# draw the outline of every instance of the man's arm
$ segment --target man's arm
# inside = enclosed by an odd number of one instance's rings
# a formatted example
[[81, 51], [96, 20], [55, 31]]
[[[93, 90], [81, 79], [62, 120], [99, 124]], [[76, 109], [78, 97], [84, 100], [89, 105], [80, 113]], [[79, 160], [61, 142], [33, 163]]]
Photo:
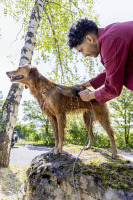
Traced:
[[94, 78], [90, 80], [89, 81], [90, 85], [95, 89], [99, 88], [100, 87], [105, 83], [106, 75], [106, 71], [104, 70], [103, 72], [98, 75]]
[[88, 81], [82, 84], [81, 83], [81, 87], [90, 87], [91, 86], [90, 81]]
[[91, 86], [95, 89], [96, 89], [103, 85], [105, 81], [106, 75], [106, 71], [104, 70], [103, 72], [98, 75], [94, 78], [88, 81], [83, 83], [84, 84], [78, 85], [81, 87], [90, 87]]
[[107, 39], [104, 43], [102, 49], [103, 47], [103, 52], [102, 57], [104, 61], [104, 65], [106, 69], [105, 87], [104, 85], [104, 87], [94, 92], [90, 92], [85, 90], [79, 93], [80, 97], [85, 101], [90, 101], [91, 99], [95, 99], [102, 104], [120, 95], [121, 91], [123, 87], [124, 81], [124, 75], [125, 67], [127, 59], [129, 47], [128, 43], [124, 40], [118, 37], [119, 38], [107, 38]]

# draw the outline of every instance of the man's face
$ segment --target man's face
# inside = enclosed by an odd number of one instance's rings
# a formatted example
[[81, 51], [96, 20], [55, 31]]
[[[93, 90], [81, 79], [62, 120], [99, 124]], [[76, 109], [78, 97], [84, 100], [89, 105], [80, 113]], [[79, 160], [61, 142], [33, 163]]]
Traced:
[[98, 51], [97, 44], [97, 38], [96, 38], [92, 36], [88, 35], [84, 40], [83, 43], [75, 47], [75, 49], [79, 52], [81, 52], [84, 57], [90, 56], [91, 57], [97, 57], [99, 53]]

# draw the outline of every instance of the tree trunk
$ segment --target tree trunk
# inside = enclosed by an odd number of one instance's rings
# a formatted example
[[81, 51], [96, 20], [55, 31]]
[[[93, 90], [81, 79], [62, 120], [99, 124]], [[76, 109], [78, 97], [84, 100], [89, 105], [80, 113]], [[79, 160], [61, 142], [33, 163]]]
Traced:
[[[17, 114], [18, 113], [18, 109], [22, 95], [22, 94], [24, 87], [20, 84], [12, 84], [12, 85], [9, 92], [5, 102], [3, 108], [0, 125], [1, 125], [0, 130], [0, 167], [8, 167], [9, 163], [12, 136]], [[34, 7], [32, 11], [31, 17], [29, 22], [29, 26], [27, 34], [25, 41], [25, 44], [21, 52], [21, 57], [20, 61], [19, 66], [26, 64], [30, 64], [32, 59], [33, 52], [35, 45], [35, 41], [40, 21], [42, 15], [43, 7], [45, 1], [43, 0], [36, 0], [35, 3]]]

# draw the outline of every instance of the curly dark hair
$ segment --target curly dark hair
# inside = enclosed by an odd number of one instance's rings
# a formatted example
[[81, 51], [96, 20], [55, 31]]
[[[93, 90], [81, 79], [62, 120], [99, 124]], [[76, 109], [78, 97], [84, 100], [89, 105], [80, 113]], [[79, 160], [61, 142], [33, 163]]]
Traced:
[[68, 32], [67, 38], [68, 36], [68, 42], [67, 42], [70, 49], [72, 49], [72, 48], [77, 46], [78, 45], [82, 44], [82, 43], [84, 39], [87, 34], [91, 34], [92, 33], [97, 35], [98, 29], [98, 28], [95, 22], [91, 20], [87, 19], [89, 18], [83, 18], [85, 19], [80, 19], [74, 22], [70, 28]]

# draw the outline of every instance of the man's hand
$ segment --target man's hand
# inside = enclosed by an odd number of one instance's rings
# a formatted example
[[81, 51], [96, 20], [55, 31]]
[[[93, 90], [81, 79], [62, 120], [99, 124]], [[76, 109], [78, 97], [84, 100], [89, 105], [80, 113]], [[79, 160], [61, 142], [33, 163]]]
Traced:
[[91, 85], [89, 81], [86, 82], [81, 84], [72, 85], [74, 86], [72, 87], [80, 87], [78, 88], [86, 89], [86, 87], [90, 87]]
[[84, 90], [78, 93], [80, 97], [83, 101], [89, 101], [93, 99], [95, 99], [95, 92], [92, 92], [91, 90], [91, 92], [87, 89]]

